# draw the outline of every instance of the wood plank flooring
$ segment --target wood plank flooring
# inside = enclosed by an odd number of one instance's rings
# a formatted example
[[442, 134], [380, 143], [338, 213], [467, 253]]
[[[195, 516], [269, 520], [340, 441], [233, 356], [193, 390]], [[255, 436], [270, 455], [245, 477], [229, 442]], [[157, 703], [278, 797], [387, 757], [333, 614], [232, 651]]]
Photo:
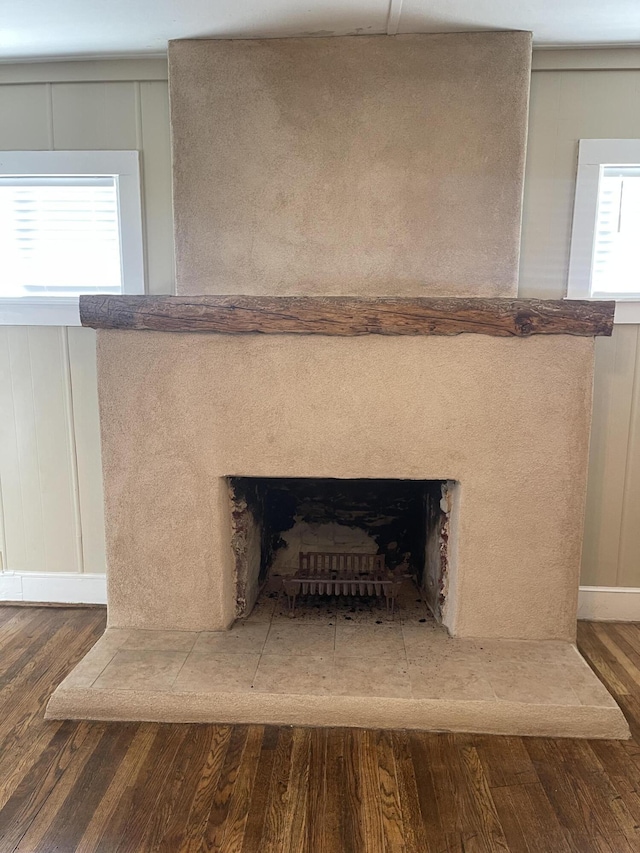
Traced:
[[44, 722], [43, 713], [49, 694], [104, 630], [105, 614], [101, 609], [0, 607], [0, 853], [116, 853], [223, 851], [227, 853], [370, 853], [486, 853], [491, 850], [518, 853], [628, 853], [640, 852], [640, 624], [580, 623], [579, 646], [619, 702], [630, 723], [635, 739], [625, 742], [561, 740], [339, 729], [312, 729], [253, 726]]

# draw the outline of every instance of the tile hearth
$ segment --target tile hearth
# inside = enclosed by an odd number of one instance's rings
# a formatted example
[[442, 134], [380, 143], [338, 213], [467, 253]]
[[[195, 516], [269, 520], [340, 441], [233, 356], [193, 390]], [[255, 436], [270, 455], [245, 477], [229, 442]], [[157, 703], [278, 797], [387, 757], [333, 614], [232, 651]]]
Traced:
[[[562, 642], [454, 639], [430, 617], [423, 602], [416, 599], [415, 590], [406, 589], [393, 622], [380, 607], [316, 599], [291, 619], [284, 604], [271, 592], [262, 596], [250, 617], [221, 632], [154, 631], [110, 628], [58, 689], [51, 701], [46, 716], [171, 721], [222, 721], [343, 725], [501, 732], [513, 732], [516, 719], [524, 734], [561, 735], [580, 726], [588, 737], [608, 736], [620, 710], [572, 644]], [[295, 696], [297, 712], [291, 710], [290, 697]], [[301, 704], [307, 708], [303, 717], [298, 714]]]

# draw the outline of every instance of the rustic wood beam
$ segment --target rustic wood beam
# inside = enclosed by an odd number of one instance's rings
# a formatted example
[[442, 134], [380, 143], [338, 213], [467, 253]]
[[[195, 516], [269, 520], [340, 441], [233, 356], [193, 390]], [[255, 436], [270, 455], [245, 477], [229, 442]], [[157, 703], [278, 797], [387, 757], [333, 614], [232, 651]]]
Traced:
[[609, 336], [612, 332], [615, 303], [611, 301], [593, 301], [484, 298], [425, 298], [280, 297], [228, 296], [109, 296], [80, 296], [80, 313], [82, 325], [98, 329], [114, 329], [194, 332], [288, 334], [317, 334], [337, 336], [382, 335], [452, 335], [472, 333], [503, 337], [525, 337], [537, 334], [564, 334], [580, 336]]

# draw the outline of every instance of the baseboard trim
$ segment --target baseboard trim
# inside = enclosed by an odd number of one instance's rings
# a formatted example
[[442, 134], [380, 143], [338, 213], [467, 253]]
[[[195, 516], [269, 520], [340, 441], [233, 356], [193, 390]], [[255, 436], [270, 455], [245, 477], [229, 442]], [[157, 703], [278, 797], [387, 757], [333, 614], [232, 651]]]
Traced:
[[640, 588], [614, 587], [598, 587], [582, 586], [579, 591], [578, 608], [578, 619], [593, 621], [625, 621], [640, 622]]
[[106, 575], [89, 573], [21, 572], [0, 572], [0, 601], [6, 601], [73, 604], [106, 604]]

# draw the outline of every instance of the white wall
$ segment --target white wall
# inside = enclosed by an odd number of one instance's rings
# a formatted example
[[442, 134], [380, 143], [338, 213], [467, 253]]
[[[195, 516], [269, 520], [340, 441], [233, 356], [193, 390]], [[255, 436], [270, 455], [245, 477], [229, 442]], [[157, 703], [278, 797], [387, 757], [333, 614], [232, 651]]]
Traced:
[[[14, 597], [15, 584], [9, 573], [54, 573], [93, 574], [105, 572], [101, 463], [95, 368], [95, 332], [80, 328], [0, 326], [0, 548], [5, 578], [0, 587], [0, 598]], [[155, 59], [133, 62], [80, 62], [0, 67], [0, 149], [141, 149], [144, 186], [145, 246], [148, 293], [171, 293], [174, 283], [168, 104], [166, 63]]]
[[[94, 332], [77, 328], [0, 327], [0, 544], [5, 572], [99, 573], [104, 571], [102, 496], [95, 374]], [[148, 292], [172, 292], [173, 272], [168, 106], [165, 63], [157, 59], [0, 66], [0, 148], [140, 148], [143, 152]], [[640, 137], [640, 50], [538, 51], [534, 60], [521, 263], [521, 296], [559, 298], [565, 292], [577, 144], [580, 137]], [[583, 572], [583, 584], [640, 588], [640, 326], [617, 326], [611, 339], [598, 339], [594, 416]]]
[[[546, 65], [565, 66], [560, 70], [534, 71], [532, 78], [528, 154], [526, 172], [521, 260], [520, 293], [523, 297], [563, 298], [566, 286], [578, 143], [579, 138], [640, 138], [640, 51], [540, 51], [533, 68]], [[617, 325], [611, 338], [597, 339], [591, 457], [581, 583], [592, 586], [640, 587], [640, 326]], [[614, 65], [632, 66], [621, 70]]]

